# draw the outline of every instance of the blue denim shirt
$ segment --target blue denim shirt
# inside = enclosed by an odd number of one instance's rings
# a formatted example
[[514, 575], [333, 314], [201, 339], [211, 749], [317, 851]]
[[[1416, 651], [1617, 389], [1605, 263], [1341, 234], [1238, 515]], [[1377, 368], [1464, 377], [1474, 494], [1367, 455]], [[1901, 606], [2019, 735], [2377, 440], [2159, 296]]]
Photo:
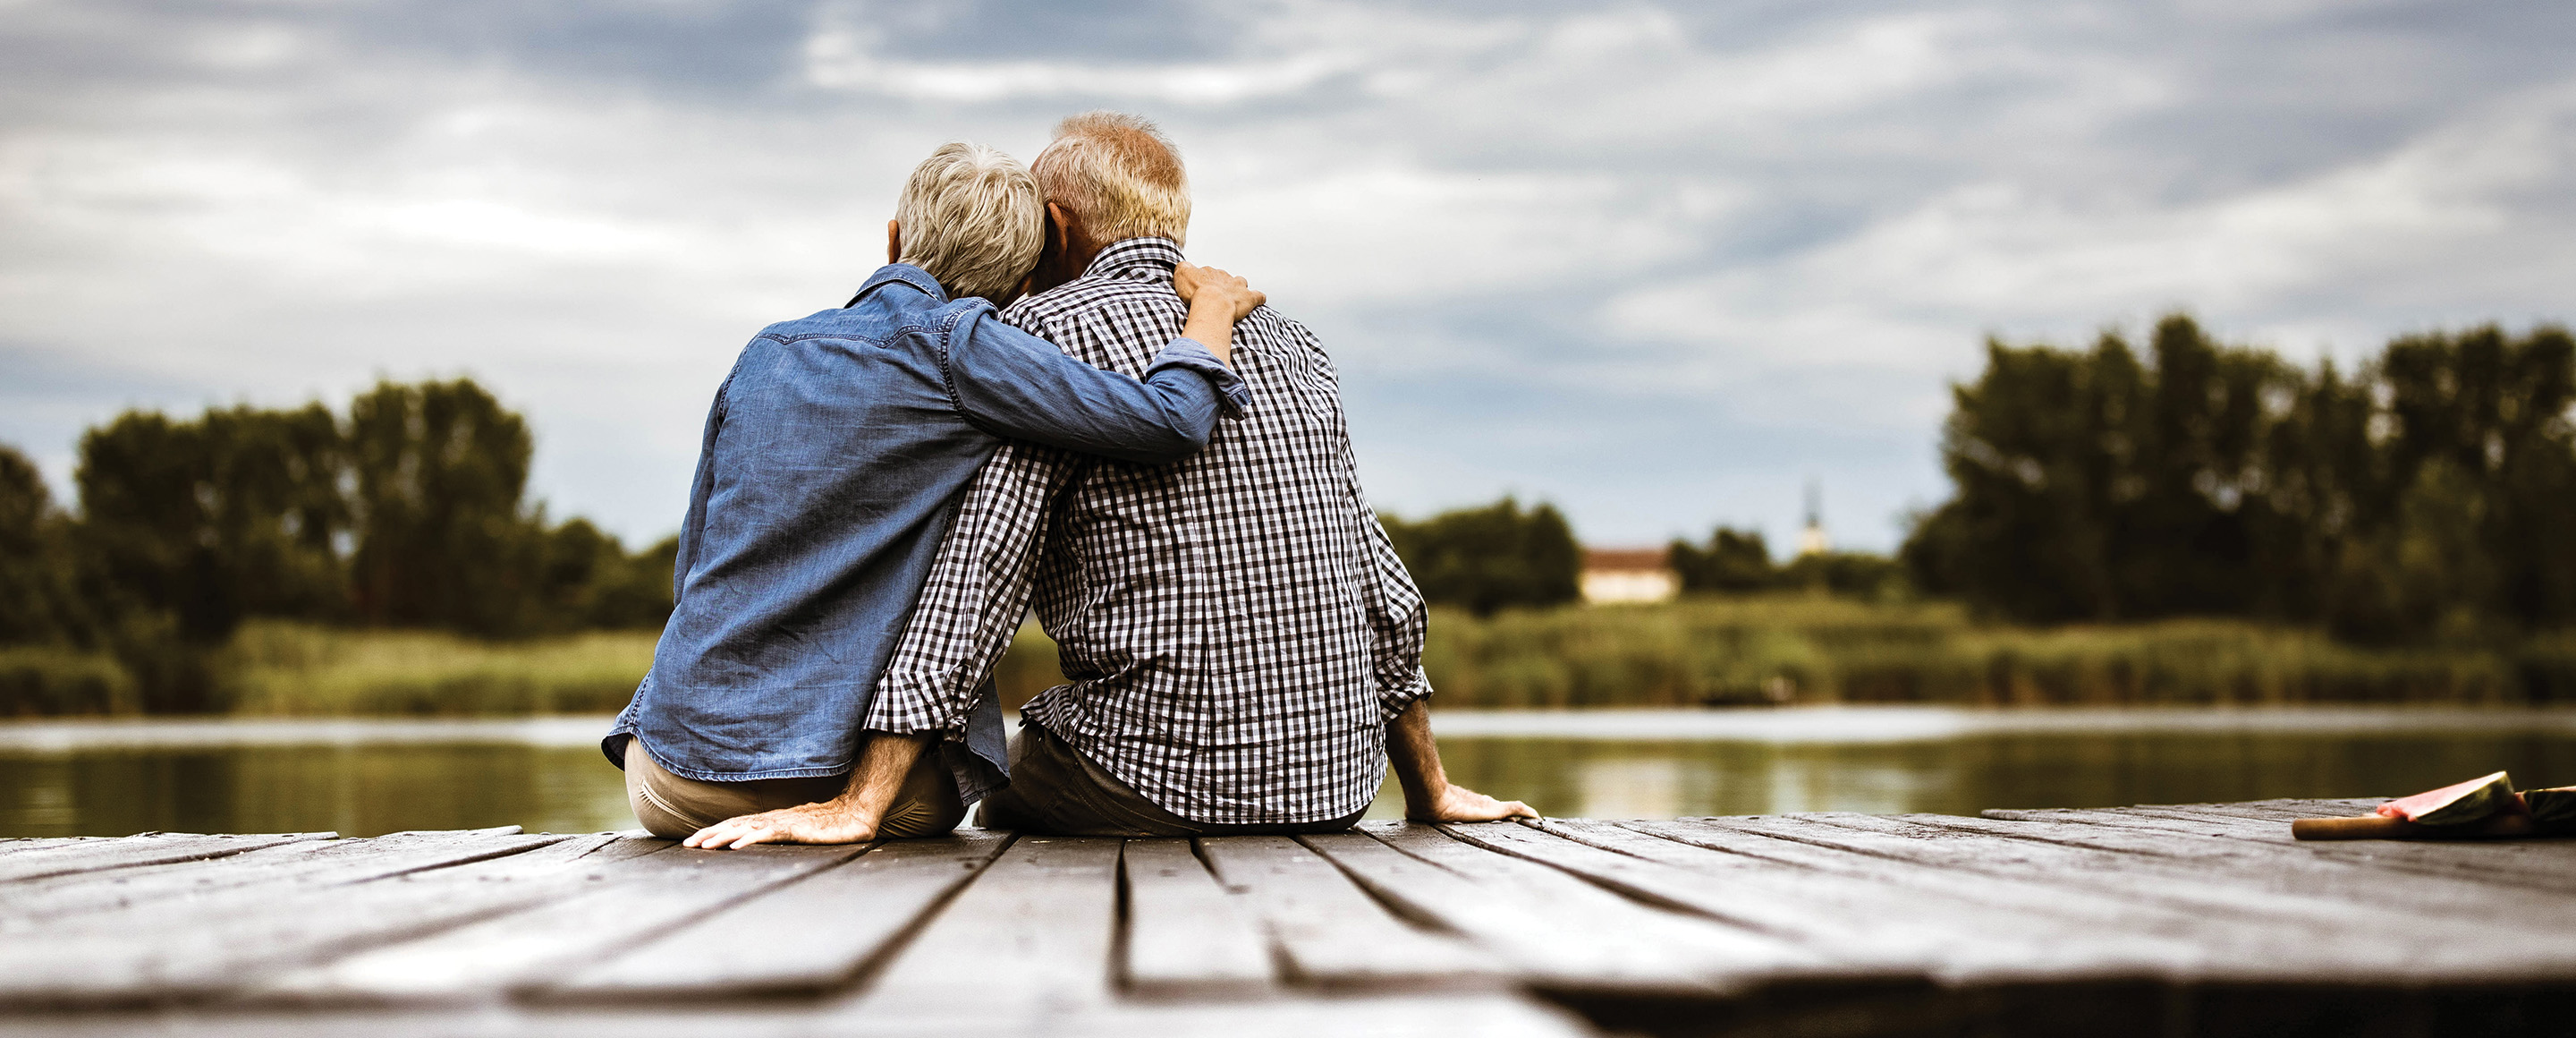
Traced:
[[[654, 760], [676, 775], [715, 782], [844, 774], [851, 766], [867, 701], [911, 612], [964, 489], [1004, 438], [1025, 439], [1137, 464], [1177, 462], [1204, 447], [1222, 410], [1240, 416], [1247, 394], [1240, 380], [1199, 343], [1180, 337], [1164, 348], [1142, 381], [1070, 359], [1046, 341], [1001, 323], [985, 299], [950, 300], [927, 271], [897, 263], [875, 272], [847, 307], [769, 326], [746, 345], [709, 412], [675, 568], [675, 609], [659, 641], [651, 669], [601, 747], [621, 767], [626, 738], [638, 738]], [[969, 726], [965, 755], [944, 747], [969, 801], [996, 785], [1005, 763], [1000, 713], [988, 686]]]

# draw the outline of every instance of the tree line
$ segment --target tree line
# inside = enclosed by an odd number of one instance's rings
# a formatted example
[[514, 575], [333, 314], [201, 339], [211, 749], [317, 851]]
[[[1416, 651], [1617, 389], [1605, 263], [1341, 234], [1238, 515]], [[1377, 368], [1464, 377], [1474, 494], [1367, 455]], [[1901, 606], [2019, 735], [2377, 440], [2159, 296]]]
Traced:
[[1985, 369], [1974, 381], [1956, 385], [1940, 449], [1954, 496], [1916, 519], [1900, 554], [1910, 578], [1926, 592], [1959, 597], [1986, 614], [2019, 622], [2117, 621], [2199, 614], [2322, 626], [2344, 641], [2369, 645], [2489, 643], [2576, 621], [2576, 342], [2554, 325], [2514, 335], [2494, 326], [2400, 337], [2350, 372], [2329, 361], [2300, 367], [2265, 349], [2218, 342], [2186, 315], [2160, 321], [2142, 349], [2110, 331], [2085, 350], [1988, 342]]
[[[1564, 516], [1549, 503], [1526, 508], [1508, 496], [1495, 504], [1448, 511], [1417, 522], [1382, 513], [1379, 521], [1428, 602], [1459, 607], [1483, 617], [1505, 608], [1548, 608], [1579, 599], [1583, 552]], [[1774, 562], [1762, 533], [1719, 525], [1705, 544], [1674, 540], [1665, 556], [1685, 595], [1735, 595], [1796, 590], [1875, 600], [1908, 597], [1911, 589], [1898, 562], [1885, 556], [1852, 552], [1805, 553], [1785, 563]]]
[[72, 509], [57, 507], [36, 467], [19, 451], [0, 445], [0, 645], [52, 645], [111, 653], [134, 674], [148, 709], [191, 710], [209, 705], [205, 654], [254, 616], [354, 626], [436, 628], [489, 638], [530, 637], [599, 628], [659, 627], [670, 611], [673, 538], [635, 552], [584, 519], [554, 522], [524, 495], [533, 444], [526, 423], [473, 381], [381, 382], [337, 414], [317, 403], [294, 409], [212, 408], [192, 420], [133, 410], [86, 432], [80, 441]]
[[1720, 525], [1704, 545], [1676, 539], [1668, 547], [1667, 558], [1684, 594], [1747, 594], [1778, 591], [1806, 591], [1873, 600], [1910, 598], [1913, 590], [1898, 562], [1885, 556], [1861, 552], [1816, 551], [1801, 553], [1784, 564], [1773, 561], [1763, 533]]
[[1381, 512], [1380, 524], [1427, 602], [1458, 606], [1483, 617], [1506, 607], [1547, 607], [1571, 602], [1579, 597], [1582, 552], [1561, 512], [1546, 502], [1525, 510], [1515, 498], [1507, 497], [1492, 505], [1452, 510], [1415, 523]]

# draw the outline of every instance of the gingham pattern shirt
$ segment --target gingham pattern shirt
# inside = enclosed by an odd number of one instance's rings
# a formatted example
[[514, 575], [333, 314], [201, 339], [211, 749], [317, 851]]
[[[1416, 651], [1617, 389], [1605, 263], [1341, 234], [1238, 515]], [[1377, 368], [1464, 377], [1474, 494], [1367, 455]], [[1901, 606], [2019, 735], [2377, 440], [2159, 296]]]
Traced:
[[[1340, 818], [1364, 809], [1384, 780], [1384, 724], [1431, 690], [1420, 666], [1426, 611], [1359, 486], [1333, 366], [1308, 329], [1264, 307], [1236, 326], [1232, 362], [1252, 401], [1239, 420], [1220, 423], [1208, 447], [1188, 461], [1155, 467], [1108, 462], [1023, 443], [1007, 443], [972, 482], [868, 710], [868, 730], [954, 734], [1032, 600], [1072, 682], [1043, 692], [1023, 713], [1174, 815], [1209, 824], [1287, 824]], [[1185, 309], [1170, 284], [1181, 251], [1165, 238], [1136, 238], [1108, 245], [1078, 280], [1010, 307], [1004, 319], [1103, 369], [1139, 374], [1184, 325]]]

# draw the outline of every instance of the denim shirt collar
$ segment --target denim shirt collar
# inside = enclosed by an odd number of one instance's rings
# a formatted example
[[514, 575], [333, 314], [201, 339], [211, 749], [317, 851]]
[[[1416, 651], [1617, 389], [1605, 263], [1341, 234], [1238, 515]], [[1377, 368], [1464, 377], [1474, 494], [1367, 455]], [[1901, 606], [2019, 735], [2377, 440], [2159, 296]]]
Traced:
[[1084, 277], [1118, 278], [1132, 280], [1171, 280], [1175, 267], [1184, 260], [1180, 247], [1169, 239], [1156, 236], [1123, 239], [1103, 247], [1084, 271]]
[[938, 281], [921, 268], [909, 264], [895, 263], [882, 267], [867, 279], [844, 307], [853, 306], [882, 284], [898, 281], [931, 297], [935, 302], [943, 304], [950, 300]]

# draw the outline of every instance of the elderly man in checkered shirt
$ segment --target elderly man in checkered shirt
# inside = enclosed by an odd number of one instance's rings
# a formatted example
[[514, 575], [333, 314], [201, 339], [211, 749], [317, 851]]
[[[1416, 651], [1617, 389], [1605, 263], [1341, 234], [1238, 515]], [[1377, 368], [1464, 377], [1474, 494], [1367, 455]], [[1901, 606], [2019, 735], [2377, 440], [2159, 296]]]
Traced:
[[[1187, 461], [1152, 465], [1109, 462], [1026, 443], [1006, 443], [971, 483], [866, 714], [867, 741], [846, 793], [832, 801], [731, 819], [690, 838], [696, 846], [868, 840], [876, 835], [875, 807], [933, 740], [956, 740], [991, 687], [988, 675], [1032, 601], [1070, 680], [1029, 702], [1010, 752], [1009, 784], [983, 801], [985, 826], [1068, 835], [1172, 836], [1333, 831], [1349, 827], [1368, 809], [1391, 759], [1412, 819], [1465, 822], [1535, 815], [1524, 803], [1500, 801], [1447, 782], [1427, 723], [1423, 602], [1359, 488], [1333, 367], [1309, 330], [1264, 306], [1236, 327], [1233, 362], [1253, 401], [1240, 420], [1221, 423], [1206, 449]], [[1191, 206], [1178, 153], [1150, 122], [1097, 111], [1066, 120], [1032, 168], [1048, 200], [1049, 232], [1032, 295], [1009, 307], [1003, 318], [1097, 367], [1137, 375], [1179, 330], [1185, 310], [1172, 285]], [[986, 787], [1000, 776], [961, 776], [959, 784]]]

